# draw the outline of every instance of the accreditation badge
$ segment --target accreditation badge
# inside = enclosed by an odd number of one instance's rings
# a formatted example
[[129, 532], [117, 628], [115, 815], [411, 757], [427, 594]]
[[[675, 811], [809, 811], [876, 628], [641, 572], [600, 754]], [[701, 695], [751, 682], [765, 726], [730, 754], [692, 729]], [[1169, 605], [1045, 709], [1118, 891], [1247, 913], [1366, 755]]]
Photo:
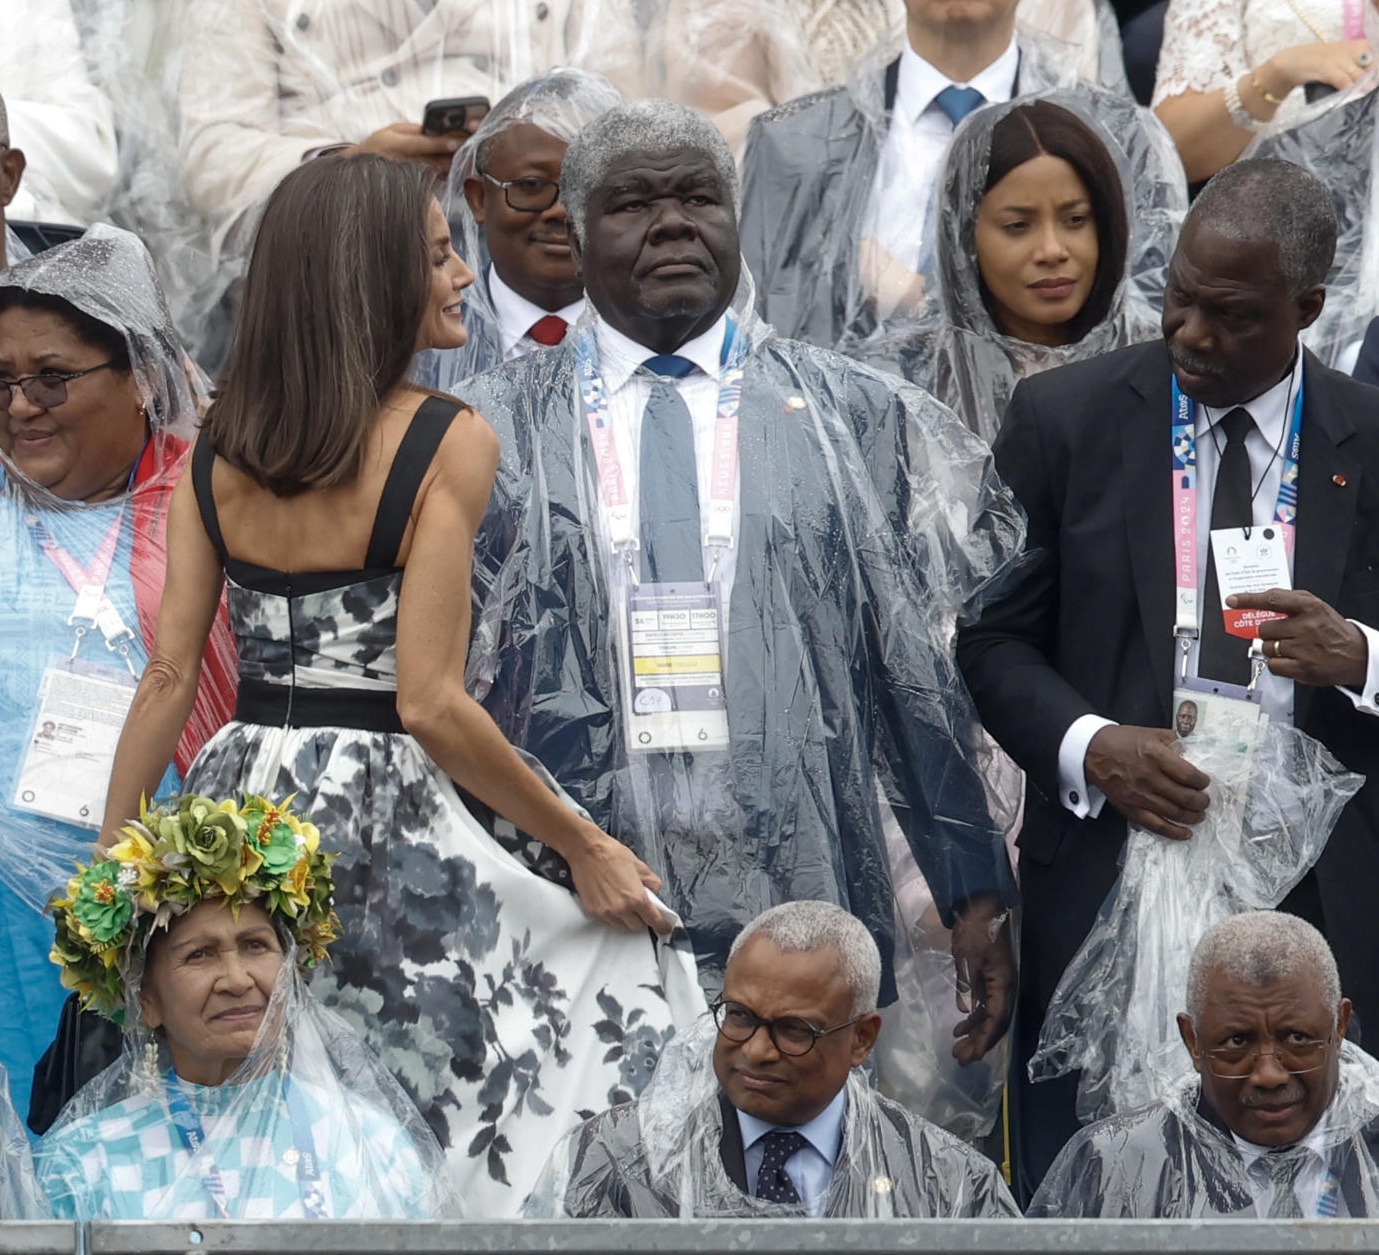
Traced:
[[1291, 589], [1291, 580], [1285, 527], [1276, 523], [1269, 525], [1212, 530], [1210, 538], [1221, 598], [1220, 610], [1223, 615], [1226, 633], [1242, 639], [1252, 640], [1258, 636], [1258, 624], [1288, 617], [1276, 611], [1233, 609], [1225, 604], [1229, 596], [1267, 592], [1274, 588]]
[[1181, 751], [1190, 762], [1198, 762], [1208, 749], [1215, 765], [1209, 792], [1215, 837], [1228, 849], [1237, 850], [1243, 837], [1254, 756], [1270, 720], [1259, 704], [1258, 695], [1239, 686], [1219, 684], [1209, 680], [1189, 679], [1173, 693], [1173, 727], [1181, 742]]
[[95, 667], [72, 661], [50, 666], [42, 676], [37, 698], [37, 710], [16, 779], [12, 805], [17, 809], [97, 830], [103, 817], [109, 780], [120, 735], [137, 689], [133, 675], [110, 667]]
[[628, 749], [639, 752], [726, 749], [729, 741], [723, 674], [723, 623], [719, 586], [702, 583], [644, 584], [627, 590], [623, 623], [623, 691]]

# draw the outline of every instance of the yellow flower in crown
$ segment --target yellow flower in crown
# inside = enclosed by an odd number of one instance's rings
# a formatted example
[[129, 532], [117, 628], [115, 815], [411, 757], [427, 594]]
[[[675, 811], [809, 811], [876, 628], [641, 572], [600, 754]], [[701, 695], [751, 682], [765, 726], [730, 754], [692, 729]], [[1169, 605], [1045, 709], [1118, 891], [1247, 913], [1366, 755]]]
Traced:
[[187, 795], [155, 808], [141, 802], [140, 816], [121, 830], [121, 840], [107, 851], [98, 851], [89, 867], [79, 864], [64, 896], [51, 901], [57, 932], [50, 958], [62, 967], [63, 985], [78, 992], [84, 1005], [117, 1020], [122, 1017], [125, 977], [130, 956], [144, 944], [152, 928], [210, 898], [224, 898], [235, 912], [247, 902], [259, 902], [273, 916], [280, 916], [297, 946], [298, 963], [308, 969], [325, 957], [327, 944], [338, 935], [338, 920], [332, 907], [334, 884], [329, 870], [336, 855], [320, 852], [320, 831], [290, 810], [291, 797], [278, 804], [253, 794], [239, 802]]

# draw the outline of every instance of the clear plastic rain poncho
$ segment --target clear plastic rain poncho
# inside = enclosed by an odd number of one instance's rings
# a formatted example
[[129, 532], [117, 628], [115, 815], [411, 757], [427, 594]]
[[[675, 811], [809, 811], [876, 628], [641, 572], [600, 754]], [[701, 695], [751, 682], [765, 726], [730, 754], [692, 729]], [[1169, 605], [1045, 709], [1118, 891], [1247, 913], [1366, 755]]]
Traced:
[[457, 250], [477, 278], [464, 293], [464, 323], [469, 339], [457, 350], [425, 350], [413, 363], [412, 378], [422, 385], [451, 393], [460, 381], [481, 373], [522, 352], [522, 345], [506, 346], [490, 293], [490, 262], [481, 227], [476, 221], [465, 196], [465, 181], [479, 177], [478, 164], [487, 147], [508, 130], [519, 125], [533, 125], [568, 145], [588, 122], [622, 101], [616, 89], [602, 75], [562, 67], [523, 83], [498, 102], [474, 135], [457, 154], [451, 169], [443, 202]]
[[[459, 388], [498, 430], [504, 454], [475, 558], [480, 600], [467, 682], [512, 742], [535, 754], [603, 828], [626, 842], [665, 878], [663, 897], [687, 923], [706, 988], [716, 988], [732, 937], [768, 905], [803, 897], [837, 902], [867, 923], [883, 953], [882, 1005], [896, 1001], [897, 982], [917, 998], [939, 993], [914, 1030], [926, 1036], [897, 1051], [918, 1072], [932, 1059], [936, 1074], [907, 1081], [907, 1092], [932, 1093], [947, 1086], [956, 1007], [948, 931], [956, 904], [985, 889], [1013, 900], [1002, 836], [1013, 807], [991, 793], [975, 710], [954, 666], [951, 641], [956, 617], [978, 606], [1018, 558], [1024, 517], [992, 471], [989, 450], [951, 414], [920, 391], [827, 351], [778, 339], [754, 314], [746, 279], [733, 305], [730, 362], [741, 360], [738, 498], [730, 574], [722, 571], [724, 684], [705, 693], [719, 748], [661, 753], [639, 750], [643, 730], [628, 723], [660, 707], [630, 696], [620, 609], [634, 590], [623, 559], [613, 556], [589, 452], [575, 354], [596, 343], [599, 321], [591, 306], [559, 349], [528, 355]], [[965, 1070], [966, 1114], [989, 1126], [1002, 1080], [998, 1057]], [[898, 887], [922, 875], [926, 888], [902, 900]], [[938, 973], [906, 974], [931, 961]]]
[[294, 947], [286, 939], [283, 965], [251, 1054], [220, 1086], [200, 1086], [178, 1078], [165, 1041], [146, 1027], [139, 1013], [137, 972], [127, 984], [125, 1045], [120, 1059], [74, 1095], [36, 1150], [36, 1172], [56, 1216], [78, 1220], [307, 1219], [444, 1219], [462, 1215], [439, 1145], [398, 1084], [339, 1018], [316, 1002], [298, 971]]
[[1318, 858], [1343, 807], [1363, 784], [1363, 777], [1345, 770], [1319, 742], [1279, 721], [1251, 727], [1217, 716], [1210, 706], [1182, 747], [1187, 758], [1211, 777], [1211, 805], [1189, 841], [1171, 841], [1132, 826], [1120, 877], [1086, 940], [1065, 971], [1052, 998], [1029, 1069], [1034, 1082], [1079, 1070], [1078, 1116], [1085, 1122], [1124, 1112], [1164, 1095], [1184, 1068], [1183, 1049], [1176, 1024], [1193, 951], [1210, 926], [1233, 914], [1276, 907]]
[[[559, 1141], [526, 1207], [529, 1218], [786, 1218], [810, 1215], [803, 1205], [771, 1202], [755, 1197], [747, 1188], [735, 1112], [722, 1096], [712, 1064], [715, 1029], [707, 1017], [668, 1044], [654, 1077], [640, 1099], [597, 1115]], [[822, 1215], [847, 1219], [1019, 1217], [1019, 1213], [993, 1162], [970, 1146], [878, 1094], [857, 1069], [847, 1079], [843, 1139]]]
[[[1012, 391], [1020, 378], [1132, 344], [1160, 338], [1160, 311], [1166, 271], [1187, 206], [1187, 192], [1181, 166], [1169, 136], [1156, 119], [1125, 98], [1094, 100], [1079, 91], [1032, 95], [976, 111], [959, 126], [946, 152], [933, 199], [936, 296], [923, 306], [917, 319], [898, 309], [861, 341], [846, 339], [840, 349], [880, 367], [897, 370], [951, 407], [987, 441], [994, 441]], [[1000, 332], [987, 305], [976, 255], [975, 224], [984, 197], [994, 128], [1018, 106], [1043, 99], [1077, 115], [1099, 139], [1116, 164], [1129, 232], [1125, 268], [1106, 316], [1073, 344], [1057, 347], [1034, 344]], [[1127, 152], [1119, 136], [1136, 133], [1144, 142]]]
[[[1294, 162], [1317, 177], [1330, 191], [1339, 222], [1335, 257], [1326, 282], [1326, 303], [1318, 320], [1301, 334], [1303, 342], [1326, 364], [1349, 370], [1354, 365], [1354, 349], [1363, 338], [1370, 320], [1379, 313], [1379, 216], [1374, 175], [1379, 112], [1379, 71], [1372, 71], [1345, 92], [1325, 97], [1285, 126], [1264, 129], [1245, 152], [1246, 157], [1272, 157]], [[1365, 5], [1366, 30], [1373, 46], [1379, 46], [1379, 13]]]
[[47, 1203], [38, 1187], [34, 1172], [29, 1139], [10, 1101], [8, 1083], [4, 1069], [0, 1067], [0, 1221], [47, 1219], [50, 1213]]
[[[1026, 1212], [1027, 1217], [1137, 1219], [1260, 1218], [1246, 1163], [1229, 1129], [1205, 1102], [1195, 1073], [1172, 1084], [1162, 1099], [1081, 1130], [1060, 1153]], [[1318, 1203], [1327, 1200], [1319, 1216], [1372, 1217], [1379, 1215], [1379, 1063], [1350, 1042], [1341, 1042], [1338, 1093], [1306, 1141], [1278, 1156], [1326, 1159]], [[1188, 1058], [1180, 1044], [1180, 1058], [1185, 1067]]]
[[[918, 312], [933, 271], [929, 187], [915, 188], [915, 213], [904, 218], [882, 212], [872, 196], [890, 125], [901, 43], [897, 38], [878, 47], [857, 64], [846, 85], [809, 96], [767, 114], [752, 127], [743, 161], [742, 248], [759, 287], [759, 312], [783, 336], [831, 347], [844, 339], [861, 340], [898, 311], [911, 318]], [[1175, 153], [1163, 148], [1162, 131], [1147, 114], [1119, 93], [1078, 81], [1076, 50], [1020, 25], [1015, 38], [1021, 54], [1015, 89], [1021, 95], [1064, 89], [1082, 98], [1085, 112], [1113, 122], [1133, 170], [1155, 170], [1156, 182], [1169, 182], [1180, 165]], [[905, 178], [905, 170], [887, 171], [887, 177]]]
[[[68, 401], [45, 412], [27, 406], [23, 423], [8, 415], [0, 428], [0, 677], [0, 915], [0, 961], [15, 973], [6, 1023], [0, 1030], [0, 1063], [9, 1069], [16, 1105], [26, 1111], [33, 1065], [51, 1040], [64, 994], [47, 956], [52, 927], [40, 912], [97, 836], [111, 762], [135, 682], [149, 655], [164, 584], [168, 503], [195, 429], [205, 384], [180, 347], [144, 246], [130, 233], [98, 225], [81, 238], [0, 272], [0, 306], [17, 298], [55, 300], [122, 334], [138, 394], [132, 397], [119, 372], [103, 369], [67, 383]], [[63, 499], [27, 477], [9, 454], [17, 427], [39, 432], [65, 424], [67, 450], [102, 483], [128, 473], [126, 489], [95, 503]], [[170, 792], [202, 743], [228, 718], [234, 702], [235, 652], [222, 611], [207, 647], [196, 704], [162, 788]], [[134, 465], [113, 465], [97, 424], [139, 424], [138, 405], [146, 416], [147, 442]], [[28, 310], [0, 312], [0, 357], [12, 350], [4, 325]], [[99, 347], [84, 346], [81, 362], [100, 363]], [[42, 342], [27, 342], [25, 352], [42, 351]]]

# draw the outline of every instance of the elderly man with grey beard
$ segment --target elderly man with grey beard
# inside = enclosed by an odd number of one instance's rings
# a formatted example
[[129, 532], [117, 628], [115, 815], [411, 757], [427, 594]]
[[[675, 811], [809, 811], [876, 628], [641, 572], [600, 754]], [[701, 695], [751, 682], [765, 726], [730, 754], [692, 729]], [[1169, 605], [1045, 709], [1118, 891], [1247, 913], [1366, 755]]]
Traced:
[[834, 900], [861, 918], [881, 946], [881, 1005], [897, 1000], [894, 963], [909, 953], [914, 919], [898, 918], [891, 869], [919, 866], [950, 939], [961, 1009], [952, 1053], [964, 1064], [983, 1058], [1007, 1029], [1014, 970], [1008, 909], [1015, 899], [995, 808], [978, 767], [976, 716], [951, 659], [951, 626], [1016, 559], [1023, 521], [990, 469], [988, 449], [927, 394], [826, 351], [778, 338], [758, 320], [739, 251], [737, 174], [724, 139], [692, 110], [656, 100], [615, 107], [585, 127], [566, 153], [561, 190], [591, 309], [559, 348], [503, 365], [460, 389], [497, 427], [504, 452], [476, 563], [485, 603], [477, 614], [470, 684], [511, 740], [547, 763], [580, 804], [656, 869], [693, 940], [704, 985], [716, 993], [733, 936], [763, 908], [797, 898]]
[[1160, 1101], [1092, 1125], [1077, 1135], [1060, 1154], [1026, 1214], [1039, 1217], [1174, 1218], [1294, 1218], [1372, 1217], [1379, 1214], [1379, 1063], [1345, 1040], [1352, 1010], [1329, 947], [1315, 928], [1294, 916], [1264, 911], [1232, 916], [1209, 929], [1194, 952], [1179, 1029], [1195, 1073]]
[[876, 1001], [882, 966], [876, 944], [861, 921], [831, 903], [804, 900], [775, 907], [748, 923], [732, 944], [722, 996], [711, 1020], [675, 1037], [640, 1099], [595, 1116], [558, 1145], [526, 1208], [532, 1218], [786, 1217], [909, 1218], [1011, 1217], [1019, 1214], [992, 1160], [876, 1092], [862, 1070], [881, 1026]]

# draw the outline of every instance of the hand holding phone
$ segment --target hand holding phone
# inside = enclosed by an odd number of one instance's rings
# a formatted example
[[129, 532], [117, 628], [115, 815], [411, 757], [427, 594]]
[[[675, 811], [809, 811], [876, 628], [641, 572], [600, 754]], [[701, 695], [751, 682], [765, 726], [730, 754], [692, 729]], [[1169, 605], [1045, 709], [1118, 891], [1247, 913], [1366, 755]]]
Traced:
[[422, 133], [429, 136], [445, 136], [462, 140], [473, 134], [490, 110], [490, 103], [487, 97], [481, 96], [432, 100], [425, 106], [422, 123]]

